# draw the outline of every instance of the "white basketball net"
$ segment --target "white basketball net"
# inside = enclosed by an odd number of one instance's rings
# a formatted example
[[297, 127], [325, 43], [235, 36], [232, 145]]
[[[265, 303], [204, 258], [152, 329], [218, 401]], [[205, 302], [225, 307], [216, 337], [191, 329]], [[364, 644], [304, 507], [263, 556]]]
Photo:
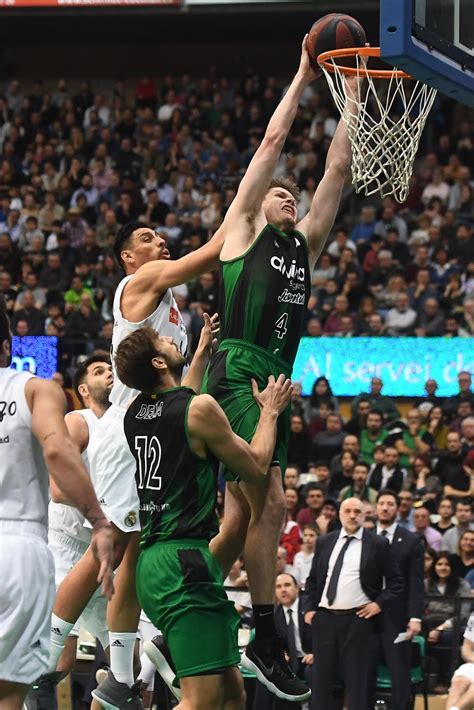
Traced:
[[364, 59], [356, 54], [356, 64], [359, 80], [354, 92], [348, 87], [347, 78], [337, 63], [337, 58], [329, 59], [335, 69], [333, 73], [321, 65], [337, 107], [348, 128], [348, 134], [352, 149], [352, 177], [356, 192], [364, 191], [365, 196], [379, 192], [383, 196], [394, 194], [395, 199], [402, 204], [408, 196], [410, 178], [422, 131], [437, 92], [419, 81], [398, 77], [396, 68], [389, 79], [375, 79], [368, 73]]

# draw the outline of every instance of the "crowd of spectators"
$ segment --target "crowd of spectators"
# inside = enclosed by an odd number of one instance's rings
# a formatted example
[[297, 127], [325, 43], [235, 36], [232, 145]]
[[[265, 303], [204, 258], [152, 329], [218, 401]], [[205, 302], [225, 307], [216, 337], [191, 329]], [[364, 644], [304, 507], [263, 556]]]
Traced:
[[[113, 292], [122, 275], [110, 249], [119, 226], [136, 218], [166, 234], [173, 259], [201, 246], [219, 226], [284, 88], [283, 83], [249, 73], [237, 81], [218, 77], [214, 71], [208, 78], [142, 78], [132, 87], [121, 81], [100, 84], [100, 91], [86, 81], [74, 87], [63, 79], [47, 85], [38, 80], [27, 86], [13, 79], [0, 91], [0, 289], [6, 297], [16, 335], [54, 334], [60, 338], [61, 370], [67, 372], [78, 355], [110, 346]], [[407, 201], [400, 206], [390, 198], [358, 199], [348, 184], [337, 223], [313, 273], [306, 327], [306, 335], [365, 335], [472, 336], [474, 332], [474, 260], [472, 180], [474, 141], [472, 110], [439, 97], [431, 115], [415, 167]], [[336, 110], [321, 79], [305, 92], [277, 172], [292, 176], [300, 188], [299, 213], [306, 212], [323, 172], [326, 153], [336, 126]], [[216, 310], [218, 275], [209, 273], [177, 290], [178, 302], [192, 337], [199, 331], [202, 311]]]
[[[405, 408], [406, 415], [399, 411], [400, 403], [383, 394], [383, 382], [375, 377], [371, 379], [370, 391], [354, 398], [350, 404], [348, 417], [341, 416], [339, 403], [332, 393], [329, 381], [322, 376], [315, 381], [311, 397], [303, 398], [297, 386], [293, 392], [289, 460], [284, 481], [287, 511], [280, 541], [280, 557], [284, 558], [286, 568], [303, 590], [319, 535], [339, 529], [338, 509], [342, 501], [353, 496], [364, 502], [366, 528], [377, 528], [376, 506], [377, 494], [387, 489], [397, 494], [399, 501], [397, 523], [421, 537], [425, 550], [425, 589], [428, 596], [422, 625], [428, 644], [428, 653], [436, 662], [434, 668], [439, 671], [439, 689], [444, 690], [450, 679], [452, 631], [455, 612], [454, 596], [470, 596], [474, 585], [474, 523], [472, 513], [472, 498], [474, 494], [474, 396], [471, 373], [463, 371], [458, 374], [459, 393], [447, 398], [436, 397], [437, 382], [428, 379], [425, 388], [426, 395]], [[461, 629], [466, 625], [472, 604], [465, 601], [459, 606]]]

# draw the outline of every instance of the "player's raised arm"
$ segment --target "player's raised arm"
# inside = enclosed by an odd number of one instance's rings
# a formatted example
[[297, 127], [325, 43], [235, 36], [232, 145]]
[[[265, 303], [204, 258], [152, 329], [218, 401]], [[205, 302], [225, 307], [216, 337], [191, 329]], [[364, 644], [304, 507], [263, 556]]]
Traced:
[[114, 250], [116, 258], [127, 274], [135, 276], [125, 286], [122, 298], [123, 315], [127, 320], [138, 322], [145, 319], [156, 307], [157, 300], [167, 289], [186, 282], [207, 271], [217, 268], [219, 256], [224, 240], [223, 229], [218, 229], [210, 241], [197, 250], [175, 261], [170, 260], [165, 238], [154, 230], [137, 222], [133, 222], [123, 226], [117, 234]]
[[218, 342], [215, 340], [219, 331], [219, 323], [218, 314], [214, 314], [211, 318], [207, 313], [203, 313], [204, 324], [201, 333], [198, 345], [194, 354], [189, 370], [183, 378], [181, 384], [192, 389], [198, 394], [200, 393], [205, 370], [208, 364], [212, 353], [213, 343]]
[[287, 406], [291, 393], [291, 382], [282, 375], [276, 380], [270, 375], [267, 388], [259, 394], [256, 384], [253, 383], [254, 396], [261, 407], [260, 419], [255, 433], [250, 445], [234, 433], [222, 409], [214, 399], [207, 395], [200, 395], [191, 402], [188, 418], [188, 429], [194, 450], [204, 456], [207, 448], [241, 479], [250, 483], [256, 483], [268, 472], [275, 446], [276, 436], [276, 423], [279, 415]]
[[[348, 135], [347, 123], [341, 118], [338, 124], [327, 155], [324, 175], [314, 195], [309, 212], [297, 225], [296, 229], [307, 237], [311, 267], [313, 267], [323, 249], [338, 212], [343, 188], [348, 175], [352, 159], [352, 153]], [[346, 81], [347, 91], [355, 91], [355, 79], [350, 79]], [[354, 111], [354, 102], [348, 102], [347, 106], [349, 110]]]
[[303, 40], [299, 68], [286, 93], [275, 110], [268, 124], [263, 140], [255, 153], [239, 186], [238, 191], [226, 215], [223, 225], [226, 239], [241, 239], [249, 241], [255, 237], [253, 225], [249, 223], [249, 219], [254, 219], [262, 208], [262, 202], [268, 190], [270, 182], [276, 167], [292, 124], [294, 120], [303, 91], [316, 77], [310, 63], [309, 56], [306, 48], [307, 36]]

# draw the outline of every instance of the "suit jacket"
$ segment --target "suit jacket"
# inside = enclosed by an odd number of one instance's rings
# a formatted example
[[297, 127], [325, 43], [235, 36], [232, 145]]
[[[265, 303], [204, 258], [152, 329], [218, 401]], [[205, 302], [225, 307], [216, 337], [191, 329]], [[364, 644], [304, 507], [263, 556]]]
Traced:
[[403, 579], [404, 589], [386, 610], [386, 616], [400, 632], [405, 629], [410, 618], [422, 619], [424, 607], [423, 601], [424, 593], [424, 553], [421, 538], [417, 535], [408, 531], [398, 524], [395, 529], [391, 545], [390, 545], [392, 556], [395, 560]]
[[[403, 471], [400, 466], [396, 466], [385, 487], [398, 493], [401, 489], [404, 481]], [[370, 487], [378, 491], [380, 490], [382, 482], [382, 473], [383, 465], [377, 465], [373, 470], [369, 482]]]
[[[362, 539], [360, 578], [361, 587], [370, 600], [376, 602], [384, 611], [403, 590], [403, 580], [396, 563], [391, 552], [391, 547], [386, 539], [364, 528]], [[320, 602], [326, 581], [330, 556], [337, 542], [340, 532], [336, 531], [322, 536], [318, 540], [309, 576], [306, 582], [305, 590], [300, 602], [305, 612], [317, 609]]]
[[[304, 618], [304, 612], [302, 608], [302, 601], [300, 596], [298, 612], [298, 623], [302, 648], [305, 654], [312, 653], [312, 639], [311, 626], [305, 623]], [[275, 610], [275, 624], [278, 636], [284, 641], [285, 645], [287, 645], [288, 635], [288, 626], [286, 622], [285, 614], [282, 606], [278, 605]]]

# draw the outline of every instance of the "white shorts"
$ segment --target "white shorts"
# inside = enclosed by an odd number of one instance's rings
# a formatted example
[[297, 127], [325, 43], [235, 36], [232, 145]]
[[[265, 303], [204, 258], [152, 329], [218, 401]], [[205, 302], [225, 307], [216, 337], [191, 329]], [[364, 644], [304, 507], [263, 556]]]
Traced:
[[453, 673], [453, 678], [461, 676], [466, 678], [471, 682], [469, 683], [474, 683], [474, 663], [464, 663]]
[[91, 478], [98, 499], [106, 517], [120, 529], [125, 532], [140, 531], [139, 512], [139, 500], [135, 480], [136, 462], [130, 450], [124, 432], [123, 421], [126, 410], [112, 404], [105, 414], [100, 419], [89, 442], [88, 451]]
[[[89, 546], [82, 541], [72, 538], [66, 534], [50, 529], [48, 545], [53, 555], [55, 566], [55, 583], [57, 588], [70, 571], [82, 557]], [[83, 612], [71, 631], [69, 635], [78, 637], [81, 625], [95, 638], [99, 639], [105, 649], [109, 644], [108, 630], [106, 618], [107, 601], [98, 588], [91, 598]]]
[[0, 521], [0, 577], [2, 581], [0, 587], [0, 679], [29, 685], [47, 669], [49, 661], [51, 614], [55, 595], [54, 576], [54, 561], [46, 541], [46, 530], [42, 524], [26, 521]]

